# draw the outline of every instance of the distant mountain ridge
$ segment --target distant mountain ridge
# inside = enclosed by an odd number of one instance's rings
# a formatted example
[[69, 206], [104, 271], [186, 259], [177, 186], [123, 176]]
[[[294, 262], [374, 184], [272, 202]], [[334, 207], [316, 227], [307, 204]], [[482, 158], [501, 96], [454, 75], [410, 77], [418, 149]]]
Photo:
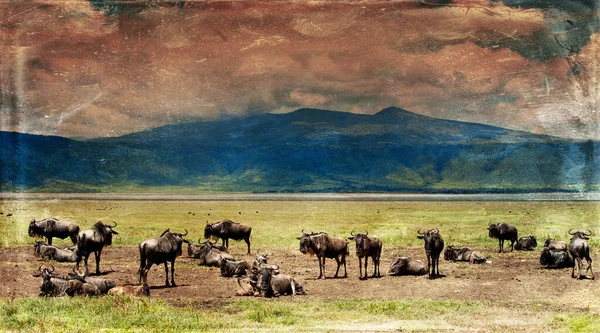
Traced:
[[0, 163], [0, 190], [41, 190], [74, 191], [103, 190], [123, 186], [175, 186], [198, 187], [209, 191], [264, 192], [385, 192], [456, 193], [552, 191], [596, 191], [600, 185], [598, 141], [583, 142], [533, 134], [486, 125], [433, 118], [416, 114], [399, 108], [389, 107], [372, 116], [316, 109], [300, 109], [291, 113], [254, 115], [247, 117], [174, 124], [117, 137], [80, 141], [61, 138], [1, 132]]

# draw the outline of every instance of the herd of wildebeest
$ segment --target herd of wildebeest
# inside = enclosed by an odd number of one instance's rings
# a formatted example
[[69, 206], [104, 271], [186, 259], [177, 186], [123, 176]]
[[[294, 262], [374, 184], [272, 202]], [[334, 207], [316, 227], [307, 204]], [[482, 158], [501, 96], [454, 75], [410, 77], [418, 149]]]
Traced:
[[[50, 218], [31, 222], [27, 233], [32, 237], [47, 237], [47, 244], [39, 241], [34, 245], [34, 255], [59, 262], [75, 262], [71, 271], [64, 275], [54, 273], [54, 265], [43, 263], [33, 275], [42, 278], [40, 296], [88, 295], [113, 294], [139, 296], [149, 296], [150, 290], [147, 280], [148, 272], [153, 265], [165, 264], [165, 286], [175, 287], [175, 259], [182, 254], [182, 243], [188, 244], [188, 256], [199, 260], [199, 265], [218, 267], [222, 277], [236, 277], [240, 289], [235, 292], [239, 296], [271, 296], [305, 294], [304, 288], [294, 277], [281, 273], [278, 266], [268, 264], [268, 254], [256, 253], [254, 261], [237, 260], [228, 252], [229, 238], [238, 241], [244, 240], [247, 244], [247, 254], [251, 254], [250, 243], [252, 227], [227, 220], [205, 225], [203, 238], [196, 245], [184, 238], [189, 234], [186, 229], [184, 233], [172, 232], [167, 228], [158, 238], [149, 239], [139, 244], [140, 264], [138, 272], [139, 284], [117, 286], [113, 280], [89, 276], [88, 257], [94, 252], [96, 264], [96, 275], [100, 275], [100, 260], [104, 247], [111, 244], [117, 223], [106, 224], [97, 221], [92, 228], [82, 231], [75, 223]], [[335, 259], [337, 266], [334, 277], [338, 277], [342, 263], [344, 267], [343, 277], [347, 278], [346, 257], [349, 253], [349, 240], [355, 240], [359, 266], [359, 279], [367, 279], [368, 259], [373, 263], [373, 277], [381, 277], [380, 266], [382, 243], [380, 239], [365, 232], [355, 234], [353, 230], [347, 238], [331, 236], [323, 232], [313, 232], [307, 233], [302, 230], [302, 235], [298, 237], [300, 253], [315, 255], [319, 263], [319, 278], [325, 278], [325, 262], [327, 258]], [[444, 249], [444, 242], [439, 230], [435, 228], [425, 232], [417, 231], [417, 237], [423, 240], [428, 263], [398, 255], [393, 258], [388, 272], [389, 276], [408, 275], [427, 275], [430, 279], [442, 276], [439, 271], [439, 256], [444, 250], [444, 259], [450, 261], [465, 261], [475, 265], [489, 262], [481, 253], [470, 248], [449, 245]], [[587, 261], [586, 275], [589, 270], [593, 279], [592, 261], [587, 241], [592, 232], [570, 231], [571, 237], [569, 245], [564, 241], [547, 238], [540, 256], [540, 265], [549, 268], [572, 268], [572, 277], [582, 278], [582, 259]], [[504, 241], [510, 241], [511, 250], [532, 250], [538, 245], [534, 235], [519, 238], [517, 229], [504, 223], [490, 224], [488, 225], [489, 237], [499, 239], [499, 253], [504, 253]], [[74, 245], [70, 247], [60, 248], [52, 245], [52, 238], [64, 239], [69, 236]], [[211, 238], [222, 239], [222, 245], [212, 242]], [[171, 264], [171, 278], [169, 282], [168, 262]], [[575, 276], [575, 262], [579, 268]], [[82, 260], [85, 268], [79, 268]]]

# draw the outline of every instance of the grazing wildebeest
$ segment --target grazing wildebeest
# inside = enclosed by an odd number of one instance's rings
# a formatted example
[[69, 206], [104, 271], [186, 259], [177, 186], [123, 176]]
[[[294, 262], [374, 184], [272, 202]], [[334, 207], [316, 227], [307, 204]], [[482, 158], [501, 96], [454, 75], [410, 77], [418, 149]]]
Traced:
[[93, 296], [101, 294], [97, 287], [93, 284], [85, 282], [80, 274], [72, 275], [59, 275], [53, 273], [55, 269], [53, 265], [51, 265], [52, 269], [45, 268], [41, 270], [42, 265], [37, 269], [40, 271], [42, 278], [42, 283], [40, 287], [40, 296], [61, 297], [65, 295], [71, 296], [78, 295], [84, 295]]
[[[368, 274], [367, 271], [367, 266], [368, 258], [371, 257], [374, 265], [374, 272], [372, 277], [381, 277], [380, 268], [380, 260], [382, 248], [382, 242], [378, 237], [368, 236], [368, 232], [355, 234], [351, 231], [351, 237], [348, 237], [349, 240], [355, 240], [356, 244], [356, 252], [359, 262], [359, 279], [367, 279]], [[363, 278], [362, 269], [362, 260], [364, 257], [364, 267], [365, 273]]]
[[79, 233], [77, 237], [77, 257], [76, 266], [78, 269], [82, 259], [83, 259], [86, 270], [88, 269], [88, 259], [91, 253], [94, 253], [96, 262], [96, 274], [100, 274], [100, 270], [99, 265], [102, 251], [104, 247], [112, 244], [112, 238], [113, 234], [117, 234], [119, 233], [113, 230], [117, 225], [116, 221], [113, 226], [106, 225], [100, 221], [99, 221], [90, 229], [85, 230]]
[[448, 261], [465, 261], [471, 264], [482, 264], [486, 262], [486, 259], [479, 252], [475, 251], [468, 247], [455, 247], [452, 245], [448, 245], [444, 252], [444, 259]]
[[165, 286], [169, 287], [168, 261], [171, 263], [171, 286], [176, 287], [176, 284], [174, 280], [174, 266], [176, 258], [182, 255], [182, 242], [190, 243], [182, 237], [187, 235], [188, 231], [184, 229], [186, 234], [178, 233], [171, 233], [169, 228], [163, 232], [159, 238], [155, 238], [144, 241], [139, 246], [140, 259], [139, 276], [139, 283], [147, 284], [147, 275], [149, 270], [153, 264], [164, 264], [165, 272]]
[[203, 246], [209, 246], [213, 248], [217, 249], [221, 251], [228, 252], [227, 248], [224, 246], [211, 242], [208, 239], [202, 242], [199, 238], [198, 243], [199, 244], [194, 244], [190, 242], [188, 245], [188, 257], [193, 258], [199, 258], [202, 250], [201, 250]]
[[213, 243], [206, 241], [201, 243], [200, 247], [196, 250], [195, 255], [199, 260], [199, 266], [209, 266], [220, 267], [221, 263], [223, 259], [234, 260], [236, 259], [229, 253], [226, 250], [222, 251], [214, 247], [213, 248]]
[[537, 242], [535, 236], [534, 236], [530, 234], [529, 236], [519, 238], [515, 245], [514, 249], [516, 250], [525, 251], [532, 251], [536, 246], [537, 248]]
[[111, 288], [108, 292], [108, 294], [115, 295], [124, 295], [137, 297], [142, 296], [150, 297], [150, 287], [146, 284], [142, 285], [134, 286], [130, 285], [118, 286]]
[[47, 259], [54, 260], [58, 262], [77, 262], [77, 257], [76, 252], [58, 248], [54, 247], [48, 247], [43, 250], [41, 256], [43, 259]]
[[247, 244], [248, 249], [247, 254], [251, 254], [250, 249], [250, 239], [252, 228], [248, 226], [234, 222], [230, 220], [224, 220], [211, 224], [207, 223], [205, 227], [204, 234], [204, 238], [208, 239], [213, 236], [222, 240], [224, 246], [228, 249], [228, 240], [232, 239], [237, 241], [244, 240]]
[[231, 261], [225, 258], [223, 258], [220, 267], [220, 276], [225, 277], [241, 276], [246, 275], [248, 270], [250, 270], [250, 266], [247, 261], [243, 260], [237, 261]]
[[396, 255], [391, 262], [389, 271], [388, 275], [392, 276], [411, 275], [423, 275], [427, 274], [427, 269], [424, 263], [420, 260], [414, 260], [410, 258], [398, 255]]
[[554, 240], [549, 237], [548, 237], [544, 243], [544, 247], [548, 247], [550, 250], [559, 251], [567, 251], [568, 249], [567, 245], [565, 241], [558, 240]]
[[318, 278], [325, 278], [325, 258], [335, 258], [337, 264], [337, 268], [334, 277], [337, 278], [341, 264], [344, 264], [344, 278], [347, 278], [346, 261], [346, 257], [349, 253], [348, 248], [348, 242], [343, 238], [330, 236], [323, 232], [307, 234], [302, 229], [302, 236], [297, 238], [300, 242], [300, 253], [307, 254], [316, 255], [319, 262], [320, 273]]
[[52, 237], [63, 239], [70, 237], [71, 241], [76, 244], [77, 239], [80, 229], [75, 223], [62, 221], [54, 218], [50, 218], [37, 221], [35, 219], [31, 220], [28, 230], [29, 237], [46, 237], [49, 245], [52, 245]]
[[587, 233], [576, 231], [578, 232], [571, 232], [572, 228], [567, 232], [574, 237], [570, 238], [569, 251], [573, 259], [572, 272], [572, 276], [574, 279], [575, 275], [574, 271], [575, 269], [575, 262], [577, 262], [578, 269], [578, 273], [577, 278], [581, 279], [582, 261], [585, 257], [588, 265], [586, 272], [590, 269], [592, 275], [591, 279], [595, 279], [592, 267], [592, 260], [589, 253], [589, 246], [587, 242], [592, 233], [589, 229]]
[[437, 276], [440, 276], [439, 269], [439, 257], [444, 248], [444, 242], [440, 234], [438, 229], [431, 229], [424, 233], [421, 233], [419, 227], [417, 238], [424, 240], [424, 246], [428, 261], [428, 277], [431, 279]]
[[514, 249], [514, 244], [517, 240], [518, 234], [517, 228], [508, 225], [504, 223], [494, 224], [490, 223], [488, 227], [489, 233], [489, 237], [493, 238], [497, 238], [499, 242], [499, 253], [503, 253], [504, 249], [503, 248], [505, 239], [511, 241], [511, 253]]
[[266, 297], [277, 297], [283, 295], [298, 295], [296, 294], [304, 295], [305, 291], [302, 285], [297, 282], [292, 276], [283, 274], [274, 275], [271, 268], [261, 267], [260, 270], [258, 289], [261, 296]]
[[540, 260], [541, 265], [551, 269], [565, 268], [569, 267], [573, 267], [573, 261], [569, 255], [568, 251], [550, 249], [549, 247], [544, 247], [541, 253]]

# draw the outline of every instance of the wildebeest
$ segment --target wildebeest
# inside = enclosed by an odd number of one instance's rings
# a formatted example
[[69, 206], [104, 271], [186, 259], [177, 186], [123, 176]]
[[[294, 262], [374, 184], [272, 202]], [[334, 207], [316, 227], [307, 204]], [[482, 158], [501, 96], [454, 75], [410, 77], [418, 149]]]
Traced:
[[[355, 234], [351, 231], [351, 237], [348, 237], [349, 240], [355, 240], [356, 244], [356, 252], [359, 262], [359, 279], [367, 279], [368, 274], [367, 269], [368, 258], [371, 257], [374, 265], [374, 272], [372, 277], [381, 277], [380, 268], [380, 260], [382, 248], [382, 242], [378, 237], [368, 236], [368, 232]], [[365, 273], [363, 278], [362, 269], [362, 261], [364, 257], [364, 267]]]
[[58, 247], [53, 245], [49, 245], [45, 243], [42, 241], [36, 241], [36, 242], [33, 247], [34, 251], [34, 255], [40, 257], [45, 250], [49, 248], [54, 248], [58, 249]]
[[220, 267], [221, 263], [223, 259], [234, 260], [236, 259], [229, 253], [226, 250], [222, 251], [215, 247], [213, 247], [213, 243], [206, 241], [201, 243], [200, 247], [196, 249], [195, 256], [200, 260], [198, 265], [205, 266], [209, 266]]
[[489, 233], [489, 237], [493, 238], [497, 238], [499, 242], [499, 253], [503, 253], [504, 249], [503, 248], [505, 239], [511, 241], [511, 253], [514, 249], [514, 244], [518, 238], [518, 232], [517, 228], [508, 225], [504, 223], [493, 224], [491, 222], [488, 227]]
[[47, 259], [54, 260], [58, 262], [77, 262], [77, 257], [76, 252], [58, 248], [54, 247], [46, 247], [41, 254], [42, 259]]
[[427, 274], [427, 269], [424, 263], [420, 260], [414, 260], [410, 258], [398, 255], [396, 255], [391, 262], [389, 271], [388, 275], [392, 276], [411, 275], [423, 275]]
[[344, 278], [347, 278], [346, 257], [349, 253], [348, 248], [348, 242], [343, 238], [330, 236], [323, 232], [307, 234], [302, 231], [302, 236], [297, 238], [300, 242], [300, 253], [307, 254], [316, 255], [319, 262], [320, 273], [318, 278], [325, 278], [325, 258], [335, 258], [337, 265], [335, 276], [337, 278], [341, 264], [344, 264]]
[[55, 269], [53, 265], [51, 265], [52, 269], [45, 268], [41, 271], [42, 265], [37, 269], [40, 271], [42, 278], [42, 283], [40, 287], [40, 296], [61, 297], [65, 295], [71, 296], [78, 295], [85, 295], [92, 296], [99, 295], [100, 292], [94, 284], [88, 283], [83, 280], [82, 276], [78, 274], [74, 275], [59, 275], [53, 273]]
[[200, 238], [197, 245], [190, 242], [188, 245], [188, 257], [193, 258], [199, 258], [201, 252], [202, 246], [206, 246], [208, 245], [213, 248], [215, 248], [221, 251], [228, 252], [227, 248], [224, 246], [220, 245], [216, 243], [210, 242], [210, 240], [200, 241]]
[[258, 279], [257, 275], [252, 274], [242, 278], [238, 278], [237, 281], [241, 289], [236, 291], [236, 296], [254, 296], [258, 295], [258, 289], [257, 285], [258, 283]]
[[536, 246], [537, 248], [537, 242], [535, 236], [530, 234], [529, 236], [519, 238], [515, 245], [514, 249], [516, 250], [525, 251], [532, 251]]
[[228, 240], [231, 239], [238, 241], [243, 240], [247, 243], [247, 249], [248, 247], [247, 255], [251, 254], [250, 249], [250, 239], [252, 228], [249, 226], [234, 222], [230, 220], [224, 220], [211, 224], [207, 223], [204, 230], [204, 238], [208, 239], [212, 236], [221, 239], [224, 247], [228, 248]]
[[117, 225], [116, 221], [113, 226], [107, 225], [99, 221], [90, 229], [85, 230], [79, 233], [77, 237], [77, 257], [76, 266], [78, 269], [82, 259], [83, 260], [87, 271], [88, 263], [88, 259], [91, 253], [94, 253], [96, 262], [96, 274], [100, 274], [100, 270], [99, 265], [103, 248], [112, 244], [112, 238], [113, 234], [117, 234], [119, 233], [113, 230]]
[[255, 255], [255, 259], [252, 264], [251, 269], [252, 272], [256, 274], [259, 270], [259, 267], [264, 267], [271, 268], [274, 275], [279, 273], [278, 268], [278, 266], [268, 264], [268, 253], [263, 254], [265, 255], [260, 255], [260, 249]]
[[572, 276], [574, 279], [575, 275], [574, 271], [575, 269], [575, 262], [577, 262], [578, 269], [578, 273], [577, 278], [581, 279], [582, 261], [585, 258], [587, 262], [588, 266], [585, 273], [589, 270], [591, 271], [592, 279], [596, 279], [595, 278], [592, 267], [592, 260], [589, 253], [589, 246], [587, 242], [592, 233], [589, 229], [586, 233], [578, 231], [576, 232], [571, 232], [572, 228], [567, 232], [574, 237], [570, 238], [569, 251], [573, 259], [572, 272]]
[[153, 264], [164, 264], [165, 272], [165, 286], [169, 287], [168, 261], [171, 263], [171, 286], [176, 287], [176, 284], [174, 278], [174, 266], [176, 258], [182, 255], [182, 242], [190, 243], [182, 237], [187, 236], [188, 232], [185, 228], [185, 234], [179, 233], [172, 233], [169, 228], [163, 232], [159, 238], [155, 238], [144, 241], [139, 246], [140, 259], [139, 276], [139, 282], [147, 285], [147, 275], [149, 270]]
[[548, 237], [544, 243], [544, 247], [548, 247], [550, 250], [561, 251], [566, 251], [568, 250], [567, 245], [565, 241], [558, 240], [554, 240], [549, 237]]
[[557, 250], [551, 249], [545, 246], [541, 253], [540, 260], [540, 264], [548, 268], [555, 269], [562, 268], [573, 267], [573, 261], [567, 251]]
[[440, 276], [439, 269], [439, 257], [444, 248], [444, 242], [440, 234], [438, 229], [431, 229], [422, 234], [419, 227], [417, 238], [424, 240], [424, 246], [428, 261], [428, 277], [431, 279], [436, 276]]
[[486, 260], [479, 252], [475, 251], [468, 247], [455, 247], [452, 245], [448, 245], [444, 252], [444, 259], [448, 261], [465, 261], [471, 264], [481, 264], [486, 262]]
[[250, 266], [247, 261], [243, 260], [235, 261], [231, 260], [231, 261], [226, 258], [223, 258], [220, 267], [220, 276], [225, 277], [241, 276], [245, 275], [250, 270]]
[[49, 218], [37, 221], [34, 218], [30, 223], [28, 230], [29, 237], [46, 237], [49, 245], [52, 245], [52, 238], [57, 238], [64, 239], [69, 236], [74, 245], [77, 241], [77, 236], [81, 230], [75, 223], [62, 221], [54, 218]]
[[130, 285], [118, 286], [111, 288], [108, 292], [108, 294], [115, 295], [121, 295], [136, 296], [136, 297], [140, 296], [144, 296], [149, 297], [150, 295], [150, 287], [146, 284], [135, 286]]
[[304, 295], [305, 291], [302, 285], [297, 282], [292, 276], [283, 274], [274, 275], [271, 268], [261, 267], [258, 284], [258, 288], [259, 294], [265, 297], [277, 297], [283, 295], [295, 295], [297, 294]]

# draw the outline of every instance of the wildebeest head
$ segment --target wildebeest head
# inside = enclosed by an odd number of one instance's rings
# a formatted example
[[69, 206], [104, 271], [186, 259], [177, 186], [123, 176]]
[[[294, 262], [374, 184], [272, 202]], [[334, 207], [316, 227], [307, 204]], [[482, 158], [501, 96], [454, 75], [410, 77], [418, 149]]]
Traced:
[[39, 223], [42, 221], [37, 221], [33, 218], [29, 225], [28, 231], [28, 235], [31, 237], [43, 237], [43, 233], [49, 231], [48, 228], [48, 223]]
[[348, 237], [349, 240], [355, 240], [356, 244], [356, 254], [360, 256], [364, 253], [367, 253], [369, 246], [368, 231], [365, 231], [365, 233], [361, 233], [355, 234], [351, 230], [351, 237]]
[[435, 252], [439, 254], [443, 249], [444, 244], [438, 229], [437, 228], [431, 229], [421, 234], [421, 230], [419, 227], [417, 238], [425, 240], [425, 250]]
[[188, 233], [187, 229], [184, 229], [186, 233], [180, 233], [170, 232], [170, 228], [169, 228], [162, 233], [160, 237], [162, 237], [166, 235], [170, 235], [174, 240], [177, 245], [177, 254], [178, 256], [182, 255], [182, 243], [186, 243], [189, 244], [190, 242], [184, 238]]
[[447, 246], [444, 252], [444, 260], [451, 261], [453, 261], [457, 259], [457, 255], [455, 250], [454, 249], [452, 244], [451, 244]]
[[100, 234], [104, 236], [105, 241], [105, 245], [112, 245], [112, 235], [115, 234], [119, 234], [118, 232], [113, 230], [118, 224], [114, 220], [114, 225], [106, 225], [100, 221], [95, 224], [94, 223], [93, 229], [94, 229]]
[[213, 226], [207, 222], [204, 229], [204, 238], [206, 239], [210, 239], [210, 238], [213, 233]]
[[551, 264], [552, 263], [551, 259], [552, 259], [550, 250], [548, 247], [544, 247], [544, 248], [542, 251], [540, 258], [540, 263], [542, 266], [546, 266]]
[[265, 297], [271, 297], [275, 295], [271, 282], [273, 273], [273, 269], [268, 267], [262, 267], [262, 265], [259, 269], [259, 273], [260, 281], [257, 281], [257, 288], [260, 293]]
[[589, 238], [592, 234], [591, 230], [588, 229], [587, 232], [575, 231], [577, 232], [572, 232], [573, 229], [569, 229], [568, 233], [573, 236], [571, 239], [572, 240], [579, 238], [581, 239], [588, 240]]
[[39, 256], [41, 256], [41, 246], [44, 245], [45, 245], [45, 243], [41, 241], [36, 241], [35, 245], [34, 246], [34, 255]]
[[499, 232], [496, 224], [489, 223], [488, 227], [489, 233], [489, 237], [497, 237], [497, 236]]
[[533, 247], [537, 247], [537, 241], [534, 235], [530, 234], [528, 237], [530, 241], [530, 245]]
[[45, 296], [52, 293], [52, 291], [54, 287], [53, 283], [51, 282], [52, 274], [53, 273], [55, 269], [53, 265], [50, 265], [52, 269], [50, 269], [46, 266], [42, 271], [42, 267], [46, 265], [43, 264], [38, 268], [38, 270], [41, 274], [43, 281], [42, 279], [42, 284], [40, 287], [40, 296]]
[[304, 254], [308, 253], [312, 253], [312, 251], [310, 247], [311, 242], [310, 238], [311, 234], [305, 233], [303, 228], [302, 232], [302, 236], [301, 237], [297, 237], [298, 240], [300, 240], [300, 244], [299, 251]]

